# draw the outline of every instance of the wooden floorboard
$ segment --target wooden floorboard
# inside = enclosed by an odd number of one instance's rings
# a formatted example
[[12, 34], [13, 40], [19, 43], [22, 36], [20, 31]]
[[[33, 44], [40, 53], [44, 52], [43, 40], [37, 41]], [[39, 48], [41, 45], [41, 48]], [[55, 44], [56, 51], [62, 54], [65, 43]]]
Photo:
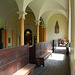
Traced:
[[[34, 70], [34, 75], [71, 75], [70, 70], [70, 64], [69, 55], [65, 55], [67, 54], [65, 53], [67, 51], [64, 50], [61, 51], [59, 55], [58, 49], [52, 56], [51, 58], [51, 56], [47, 59], [46, 59], [45, 63], [45, 67], [39, 67]], [[56, 56], [58, 59], [55, 59]], [[64, 53], [63, 51], [64, 51], [65, 51]], [[62, 53], [61, 54], [61, 52], [62, 52]], [[61, 60], [62, 59], [64, 60]]]

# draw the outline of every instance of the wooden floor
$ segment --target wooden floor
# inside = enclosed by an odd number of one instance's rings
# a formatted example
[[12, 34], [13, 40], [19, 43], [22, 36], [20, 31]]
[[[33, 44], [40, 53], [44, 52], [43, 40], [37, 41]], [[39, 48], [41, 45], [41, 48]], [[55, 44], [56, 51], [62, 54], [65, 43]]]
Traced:
[[[45, 63], [45, 67], [42, 67], [42, 66], [35, 69], [34, 71], [34, 75], [71, 75], [70, 70], [70, 66], [69, 55], [66, 55], [66, 50], [56, 50], [54, 54], [53, 52], [52, 58], [51, 56], [47, 59], [46, 59]], [[59, 53], [59, 51], [60, 51], [60, 52]]]

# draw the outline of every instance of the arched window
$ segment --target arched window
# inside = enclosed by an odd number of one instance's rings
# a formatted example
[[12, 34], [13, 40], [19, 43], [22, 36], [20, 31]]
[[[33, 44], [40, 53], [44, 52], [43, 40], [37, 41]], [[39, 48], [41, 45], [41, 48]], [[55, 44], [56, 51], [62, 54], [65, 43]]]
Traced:
[[59, 33], [59, 26], [58, 21], [56, 21], [55, 28], [55, 32], [56, 34]]

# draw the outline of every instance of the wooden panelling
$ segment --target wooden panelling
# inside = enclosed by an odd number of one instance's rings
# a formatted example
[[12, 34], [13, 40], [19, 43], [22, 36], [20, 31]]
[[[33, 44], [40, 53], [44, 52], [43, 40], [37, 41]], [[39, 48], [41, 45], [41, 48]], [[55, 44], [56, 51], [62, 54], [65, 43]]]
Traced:
[[24, 45], [26, 46], [21, 46], [13, 48], [5, 49], [0, 50], [0, 75], [12, 75], [12, 73], [16, 72], [18, 70], [29, 63], [29, 52], [28, 54], [29, 50], [28, 52], [29, 48], [28, 45]]

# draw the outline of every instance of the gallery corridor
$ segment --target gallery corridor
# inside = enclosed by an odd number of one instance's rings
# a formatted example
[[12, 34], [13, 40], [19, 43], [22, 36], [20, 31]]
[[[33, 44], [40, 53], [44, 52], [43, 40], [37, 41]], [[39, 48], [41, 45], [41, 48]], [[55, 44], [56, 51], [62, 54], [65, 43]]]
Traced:
[[42, 66], [35, 69], [34, 71], [34, 75], [71, 75], [70, 70], [70, 62], [69, 55], [66, 55], [66, 49], [56, 49], [54, 53], [52, 54], [52, 58], [51, 56], [47, 59], [45, 61], [45, 67], [42, 67]]

